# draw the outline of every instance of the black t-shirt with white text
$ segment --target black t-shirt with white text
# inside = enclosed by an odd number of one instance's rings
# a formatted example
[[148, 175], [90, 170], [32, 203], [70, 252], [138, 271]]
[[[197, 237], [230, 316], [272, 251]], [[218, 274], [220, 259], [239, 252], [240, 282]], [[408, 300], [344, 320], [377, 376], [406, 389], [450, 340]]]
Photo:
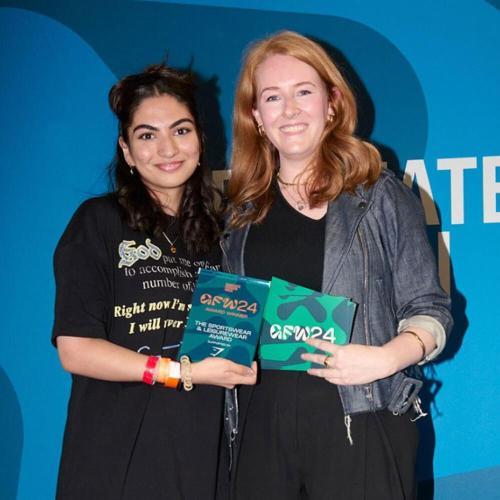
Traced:
[[[211, 491], [215, 491], [215, 482], [222, 409], [222, 389], [201, 385], [190, 393], [137, 383], [108, 382], [74, 375], [58, 484], [58, 498], [134, 498], [138, 494], [158, 494], [159, 489], [168, 488], [173, 498], [212, 498]], [[175, 358], [181, 339], [197, 274], [199, 268], [220, 269], [220, 249], [215, 245], [209, 255], [190, 256], [178, 235], [177, 221], [173, 218], [164, 238], [153, 238], [130, 228], [122, 216], [121, 209], [112, 194], [86, 201], [79, 207], [61, 238], [55, 253], [56, 299], [53, 343], [59, 335], [103, 339], [143, 354]]]

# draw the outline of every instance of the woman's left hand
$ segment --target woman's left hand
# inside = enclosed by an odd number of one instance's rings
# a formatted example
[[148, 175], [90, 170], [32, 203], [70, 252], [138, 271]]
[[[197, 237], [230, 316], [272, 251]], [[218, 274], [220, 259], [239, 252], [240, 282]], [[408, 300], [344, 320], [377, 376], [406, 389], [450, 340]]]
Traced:
[[369, 383], [389, 376], [396, 372], [395, 364], [389, 353], [382, 347], [356, 344], [338, 345], [317, 339], [307, 339], [306, 343], [322, 351], [326, 354], [309, 353], [301, 354], [302, 359], [324, 366], [320, 368], [312, 368], [307, 371], [311, 375], [323, 378], [329, 382], [340, 385], [356, 385]]

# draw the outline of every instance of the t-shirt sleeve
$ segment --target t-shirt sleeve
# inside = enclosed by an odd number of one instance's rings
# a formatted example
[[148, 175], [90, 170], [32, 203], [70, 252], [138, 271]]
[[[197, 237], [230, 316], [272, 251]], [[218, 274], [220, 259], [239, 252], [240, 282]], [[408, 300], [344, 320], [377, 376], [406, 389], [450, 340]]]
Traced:
[[52, 341], [55, 346], [57, 336], [69, 336], [107, 339], [107, 325], [112, 294], [111, 289], [111, 270], [109, 247], [109, 225], [106, 207], [101, 200], [94, 199], [86, 202], [77, 210], [57, 245], [54, 257], [54, 267], [56, 287], [55, 316], [52, 334]]

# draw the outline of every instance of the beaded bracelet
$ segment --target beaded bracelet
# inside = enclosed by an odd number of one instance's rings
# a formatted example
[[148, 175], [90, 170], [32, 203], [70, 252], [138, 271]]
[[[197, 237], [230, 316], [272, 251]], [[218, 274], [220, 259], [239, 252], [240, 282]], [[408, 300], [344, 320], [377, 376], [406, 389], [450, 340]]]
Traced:
[[190, 391], [193, 389], [192, 376], [191, 366], [191, 362], [188, 356], [184, 355], [180, 357], [180, 367], [182, 384], [185, 391]]
[[154, 374], [155, 374], [155, 370], [159, 360], [159, 356], [149, 356], [146, 362], [145, 368], [143, 373], [142, 380], [145, 383], [149, 385], [154, 385], [156, 380]]

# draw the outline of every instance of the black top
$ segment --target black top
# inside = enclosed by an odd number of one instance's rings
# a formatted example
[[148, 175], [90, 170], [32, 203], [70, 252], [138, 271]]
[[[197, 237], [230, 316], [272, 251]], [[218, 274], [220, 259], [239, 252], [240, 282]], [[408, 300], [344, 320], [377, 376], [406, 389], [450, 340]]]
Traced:
[[244, 261], [245, 265], [245, 274], [249, 276], [269, 280], [274, 276], [314, 290], [321, 291], [323, 266], [325, 231], [325, 216], [318, 220], [311, 219], [293, 208], [283, 196], [276, 186], [275, 193], [275, 199], [264, 221], [260, 225], [251, 225], [245, 247]]
[[[300, 371], [260, 370], [256, 386], [241, 386], [239, 391], [240, 427], [237, 441], [239, 452], [233, 464], [231, 480], [233, 497], [239, 500], [315, 498], [336, 498], [346, 500], [416, 498], [414, 473], [418, 434], [410, 413], [397, 417], [387, 410], [357, 414], [346, 420], [337, 385]], [[266, 279], [275, 276], [320, 291], [325, 239], [325, 218], [317, 221], [308, 218], [290, 206], [278, 191], [276, 199], [262, 224], [251, 226], [244, 250], [245, 274]], [[335, 235], [331, 244], [336, 245]]]
[[[212, 498], [215, 485], [222, 403], [222, 389], [200, 385], [190, 393], [137, 383], [108, 382], [74, 375], [58, 484], [58, 498], [137, 498], [157, 495], [167, 489], [173, 498], [198, 498], [199, 488], [205, 492], [201, 498]], [[220, 255], [217, 245], [210, 255], [189, 256], [178, 234], [174, 217], [166, 234], [176, 248], [175, 254], [166, 238], [156, 239], [131, 229], [123, 219], [120, 207], [111, 195], [86, 201], [76, 212], [57, 246], [54, 261], [57, 288], [53, 340], [60, 335], [105, 339], [126, 348], [146, 354], [175, 358], [189, 307], [198, 267], [219, 269]]]

